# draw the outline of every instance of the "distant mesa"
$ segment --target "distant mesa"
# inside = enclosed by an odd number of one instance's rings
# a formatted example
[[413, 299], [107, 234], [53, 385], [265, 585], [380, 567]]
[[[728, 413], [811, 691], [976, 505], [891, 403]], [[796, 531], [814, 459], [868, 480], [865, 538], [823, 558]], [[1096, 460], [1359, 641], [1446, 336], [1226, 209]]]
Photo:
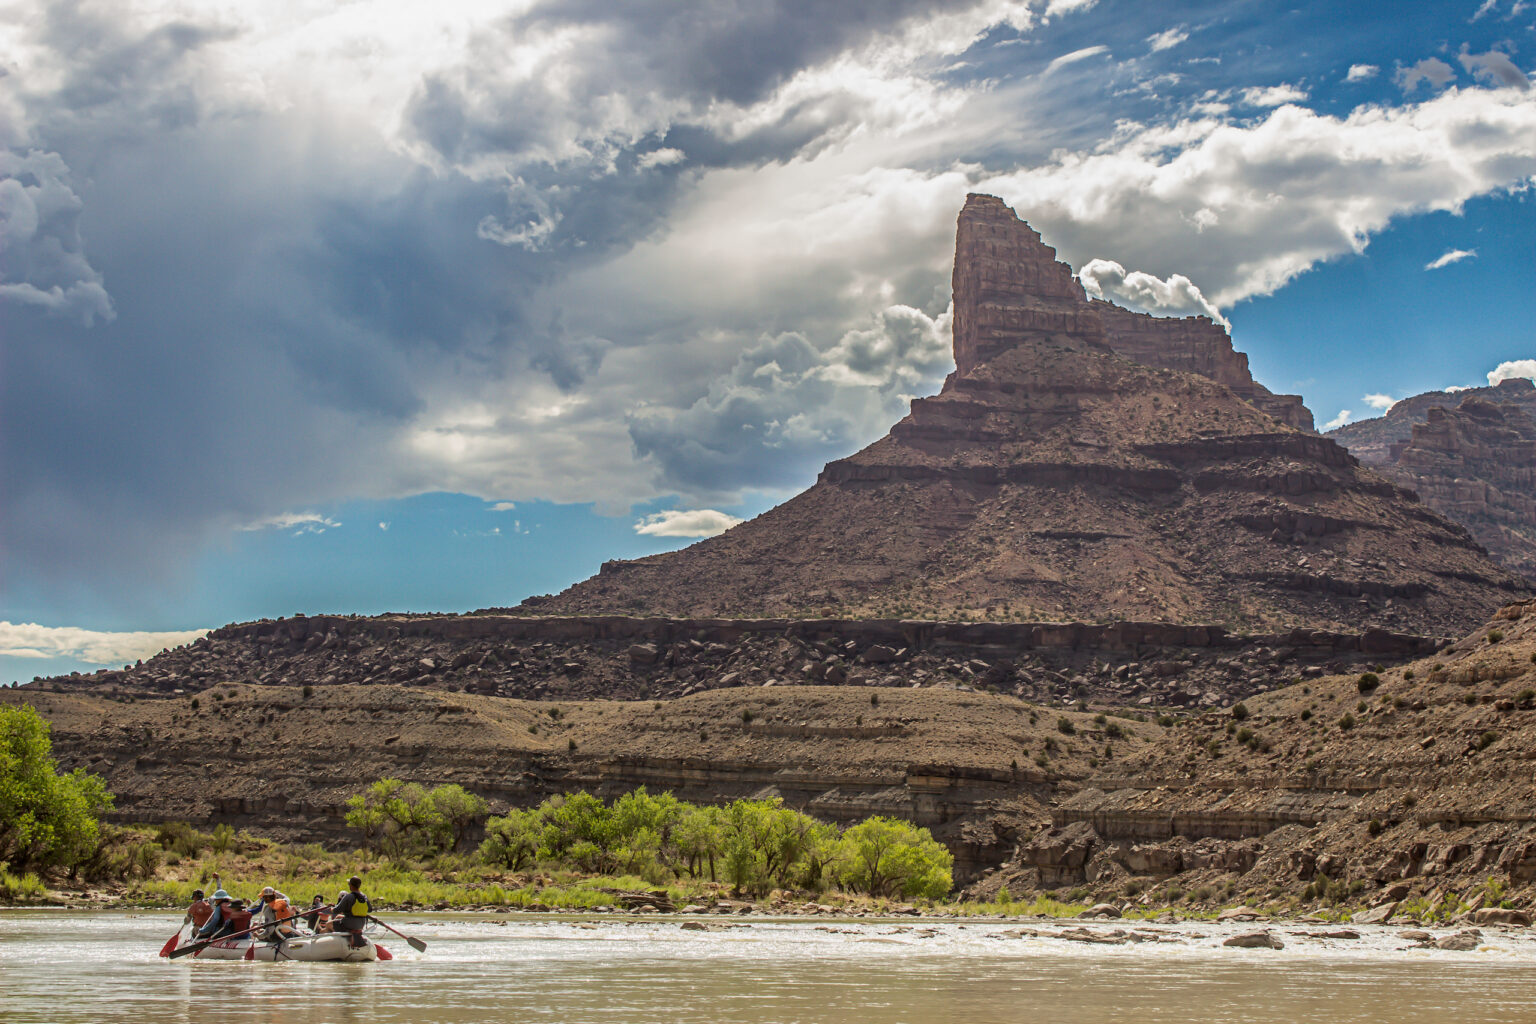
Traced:
[[597, 576], [524, 608], [539, 613], [704, 616], [829, 616], [1218, 623], [1246, 629], [1301, 626], [1358, 630], [1368, 625], [1423, 634], [1459, 634], [1527, 590], [1526, 582], [1495, 564], [1466, 531], [1425, 507], [1407, 490], [1365, 468], [1339, 444], [1311, 432], [1313, 418], [1297, 396], [1276, 395], [1256, 383], [1222, 327], [1203, 317], [1161, 319], [1090, 299], [1054, 250], [996, 196], [970, 195], [959, 216], [954, 271], [954, 371], [936, 396], [918, 399], [884, 439], [826, 466], [813, 487], [755, 519], [680, 551], [605, 565]]
[[1387, 476], [1415, 491], [1428, 506], [1466, 527], [1502, 566], [1536, 581], [1536, 386], [1527, 378], [1513, 378], [1491, 387], [1452, 392], [1432, 391], [1396, 403], [1384, 416], [1349, 424], [1328, 434]]

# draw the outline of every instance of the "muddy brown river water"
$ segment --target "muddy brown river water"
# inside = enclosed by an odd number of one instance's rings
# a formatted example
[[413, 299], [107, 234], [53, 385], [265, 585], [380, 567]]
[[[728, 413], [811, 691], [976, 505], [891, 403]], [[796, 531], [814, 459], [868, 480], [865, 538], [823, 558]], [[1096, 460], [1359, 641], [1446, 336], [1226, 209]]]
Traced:
[[1058, 937], [1065, 925], [1004, 922], [938, 923], [793, 920], [709, 921], [720, 930], [684, 930], [679, 919], [570, 919], [394, 915], [390, 922], [428, 941], [423, 955], [384, 933], [376, 937], [397, 957], [392, 962], [366, 965], [171, 961], [155, 956], [180, 919], [176, 915], [0, 910], [0, 1020], [8, 1024], [215, 1024], [282, 1021], [286, 1024], [468, 1024], [472, 1022], [591, 1022], [595, 1024], [724, 1024], [1002, 1022], [1311, 1022], [1377, 1024], [1536, 1024], [1536, 930], [1486, 931], [1482, 947], [1465, 952], [1413, 949], [1391, 928], [1360, 928], [1360, 939], [1326, 939], [1303, 925], [1279, 925], [1283, 950], [1225, 948], [1222, 938], [1253, 926], [1150, 926], [1139, 944], [1089, 945]]

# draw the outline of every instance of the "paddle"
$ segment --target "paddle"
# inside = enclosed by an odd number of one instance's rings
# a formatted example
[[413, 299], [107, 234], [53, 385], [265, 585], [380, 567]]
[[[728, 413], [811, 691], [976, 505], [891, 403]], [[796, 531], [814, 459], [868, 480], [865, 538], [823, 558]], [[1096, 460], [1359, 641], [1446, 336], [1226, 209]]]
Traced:
[[200, 941], [176, 949], [165, 955], [172, 959], [197, 952], [216, 942], [242, 937], [255, 931], [297, 919], [312, 911], [307, 909], [302, 913], [298, 913], [270, 922], [264, 922], [253, 926], [245, 930]]
[[178, 944], [182, 928], [178, 928], [178, 930], [167, 942], [159, 953], [159, 957], [169, 957]]
[[394, 928], [376, 917], [370, 915], [368, 919], [406, 940], [408, 944], [419, 952], [426, 952], [426, 943], [422, 940], [405, 934]]

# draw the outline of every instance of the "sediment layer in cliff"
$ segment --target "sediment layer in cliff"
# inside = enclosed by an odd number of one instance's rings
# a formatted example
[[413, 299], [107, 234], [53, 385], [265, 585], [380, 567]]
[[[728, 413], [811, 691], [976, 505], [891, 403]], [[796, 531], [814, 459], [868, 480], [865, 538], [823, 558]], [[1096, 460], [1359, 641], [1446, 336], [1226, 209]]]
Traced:
[[1500, 564], [1529, 579], [1536, 579], [1536, 385], [1521, 377], [1493, 387], [1453, 394], [1435, 392], [1398, 402], [1384, 417], [1342, 427], [1330, 435], [1370, 460], [1386, 476], [1415, 491], [1428, 506], [1466, 527]]
[[[1297, 409], [1256, 385], [1220, 329], [1206, 322], [1156, 320], [1087, 301], [1067, 265], [998, 199], [972, 195], [960, 217], [957, 238], [954, 333], [957, 369], [935, 397], [918, 399], [886, 438], [825, 468], [814, 487], [756, 519], [682, 551], [604, 566], [598, 576], [525, 608], [542, 612], [695, 615], [828, 615], [1011, 619], [1121, 619], [1223, 623], [1242, 628], [1383, 626], [1406, 632], [1455, 636], [1527, 590], [1525, 582], [1494, 564], [1466, 532], [1419, 503], [1410, 492], [1365, 469], [1339, 445], [1281, 421], [1306, 422]], [[1162, 341], [1186, 335], [1200, 340], [1164, 348]]]

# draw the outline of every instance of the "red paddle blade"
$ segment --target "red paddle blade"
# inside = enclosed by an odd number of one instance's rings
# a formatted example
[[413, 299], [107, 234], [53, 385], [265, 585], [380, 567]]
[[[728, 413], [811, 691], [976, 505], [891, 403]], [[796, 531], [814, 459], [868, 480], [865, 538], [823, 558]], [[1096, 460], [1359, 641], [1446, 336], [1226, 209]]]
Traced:
[[392, 954], [381, 945], [375, 943], [376, 956], [379, 961], [388, 961], [394, 958]]
[[245, 960], [254, 960], [254, 943], [253, 945], [248, 946], [245, 952], [244, 957]]
[[177, 948], [180, 932], [172, 936], [162, 948], [158, 955], [161, 957], [169, 957], [170, 953]]

